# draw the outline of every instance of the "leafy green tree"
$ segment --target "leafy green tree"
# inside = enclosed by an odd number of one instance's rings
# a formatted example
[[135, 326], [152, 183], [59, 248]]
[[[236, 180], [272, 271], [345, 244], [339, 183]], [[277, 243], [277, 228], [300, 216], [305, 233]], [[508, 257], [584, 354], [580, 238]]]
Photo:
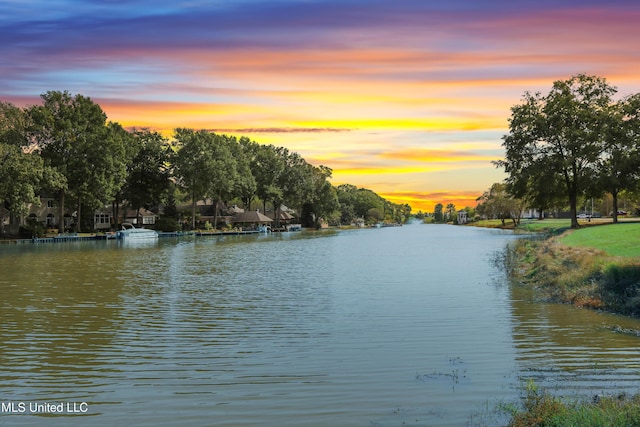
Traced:
[[603, 151], [604, 132], [612, 96], [616, 90], [602, 78], [580, 74], [568, 80], [555, 82], [548, 95], [525, 93], [523, 103], [512, 107], [512, 116], [509, 121], [509, 133], [503, 137], [503, 145], [506, 150], [505, 160], [495, 163], [504, 168], [512, 182], [517, 180], [519, 175], [525, 175], [531, 180], [543, 179], [547, 174], [554, 174], [562, 184], [563, 195], [568, 199], [571, 212], [571, 228], [577, 227], [577, 208], [578, 196], [587, 190], [594, 175], [594, 166]]
[[384, 200], [376, 193], [369, 189], [359, 188], [356, 193], [354, 204], [354, 211], [357, 216], [363, 218], [368, 222], [377, 221], [377, 218], [371, 217], [368, 215], [371, 209], [375, 209], [378, 212], [383, 212], [384, 208]]
[[313, 171], [311, 167], [298, 153], [292, 152], [285, 148], [279, 147], [276, 151], [284, 167], [283, 171], [277, 178], [275, 184], [278, 190], [273, 200], [275, 219], [275, 226], [278, 227], [280, 218], [280, 208], [282, 204], [287, 204], [293, 206], [301, 206], [306, 200], [306, 198], [312, 195], [314, 190], [314, 186]]
[[467, 214], [467, 218], [472, 219], [476, 216], [476, 209], [472, 207], [467, 206], [463, 208], [464, 210]]
[[[90, 98], [79, 95], [71, 96], [68, 92], [50, 91], [41, 95], [44, 105], [31, 107], [28, 112], [33, 123], [32, 136], [41, 153], [46, 165], [51, 166], [66, 180], [66, 186], [59, 188], [59, 216], [62, 228], [65, 209], [65, 197], [67, 193], [77, 202], [77, 219], [81, 218], [81, 206], [85, 205], [92, 208], [96, 208], [112, 200], [122, 182], [118, 182], [124, 177], [125, 160], [125, 150], [122, 142], [106, 125], [106, 114]], [[81, 227], [79, 219], [76, 223], [76, 231]]]
[[112, 138], [117, 141], [124, 151], [124, 155], [123, 159], [125, 167], [116, 171], [113, 178], [116, 183], [116, 190], [111, 201], [113, 218], [117, 220], [120, 216], [120, 206], [123, 201], [128, 177], [130, 172], [130, 166], [133, 161], [138, 149], [133, 138], [133, 134], [124, 129], [119, 123], [109, 122], [107, 125], [108, 131]]
[[355, 201], [357, 193], [357, 187], [350, 184], [341, 184], [336, 187], [336, 192], [340, 208], [340, 222], [343, 224], [351, 224], [356, 217], [355, 210]]
[[256, 149], [252, 161], [250, 165], [252, 173], [256, 180], [256, 193], [263, 203], [263, 211], [266, 211], [266, 205], [268, 201], [281, 200], [283, 197], [283, 192], [278, 184], [281, 175], [285, 172], [286, 164], [283, 158], [278, 153], [277, 148], [272, 145], [259, 145]]
[[10, 103], [0, 102], [0, 143], [22, 147], [27, 147], [29, 143], [27, 131], [28, 127], [28, 117], [23, 110]]
[[26, 207], [28, 203], [40, 203], [37, 192], [44, 178], [44, 165], [40, 156], [35, 153], [25, 153], [18, 145], [0, 143], [0, 201], [4, 206], [0, 206], [0, 234], [5, 235], [5, 207], [11, 212], [12, 216], [21, 216], [27, 213]]
[[502, 183], [494, 183], [488, 191], [484, 192], [482, 196], [477, 199], [479, 203], [476, 209], [477, 213], [490, 219], [496, 218], [501, 220], [502, 224], [505, 225], [505, 220], [511, 219], [515, 225], [519, 224], [523, 206], [522, 201], [511, 196], [506, 189], [508, 184]]
[[258, 144], [252, 143], [247, 137], [241, 137], [239, 141], [236, 141], [235, 138], [230, 138], [230, 148], [231, 154], [236, 163], [236, 177], [233, 186], [233, 194], [239, 196], [246, 210], [250, 210], [252, 202], [256, 194], [257, 188], [257, 183], [252, 170], [252, 164], [255, 160], [256, 150], [255, 146]]
[[444, 222], [443, 205], [439, 203], [435, 205], [434, 210], [434, 222], [438, 223], [442, 223]]
[[411, 206], [407, 204], [398, 204], [385, 200], [384, 206], [385, 210], [385, 220], [401, 224], [405, 223], [409, 218], [411, 214]]
[[331, 176], [332, 170], [325, 166], [314, 167], [308, 164], [308, 169], [311, 174], [311, 190], [306, 195], [302, 208], [302, 217], [306, 220], [303, 225], [319, 227], [321, 219], [329, 219], [340, 207], [337, 194], [335, 189], [328, 180]]
[[611, 194], [613, 207], [613, 222], [618, 222], [618, 203], [619, 195], [622, 191], [634, 189], [637, 185], [640, 175], [640, 94], [634, 94], [610, 106], [604, 140], [604, 147], [602, 155], [597, 163], [596, 171], [593, 178], [596, 182], [596, 195], [600, 189]]
[[178, 144], [178, 149], [175, 159], [175, 175], [183, 189], [188, 193], [192, 201], [192, 228], [195, 228], [196, 208], [196, 201], [208, 198], [214, 199], [217, 222], [217, 210], [218, 202], [231, 197], [237, 175], [236, 162], [232, 155], [229, 140], [225, 137], [203, 130], [196, 131], [192, 129], [178, 128], [175, 132], [175, 138]]
[[209, 133], [204, 131], [197, 132], [192, 129], [182, 128], [176, 128], [174, 137], [177, 143], [177, 153], [174, 160], [174, 170], [175, 176], [179, 185], [189, 196], [192, 202], [192, 221], [191, 228], [195, 230], [196, 208], [196, 202], [205, 198], [209, 190], [209, 173], [214, 173], [215, 164], [209, 148]]
[[537, 164], [523, 171], [521, 175], [510, 175], [505, 182], [507, 183], [506, 191], [514, 197], [523, 200], [529, 207], [533, 207], [537, 209], [539, 213], [539, 217], [542, 218], [544, 212], [566, 204], [566, 197], [563, 197], [565, 187], [561, 175], [553, 173], [540, 174], [540, 170], [549, 170], [550, 166], [544, 165], [548, 158], [541, 158], [537, 160]]
[[138, 217], [141, 208], [151, 209], [166, 200], [171, 186], [169, 163], [173, 153], [167, 139], [159, 133], [145, 129], [133, 130], [130, 146], [135, 150], [128, 163], [127, 168], [128, 175], [123, 189], [123, 193], [130, 206], [136, 210]]
[[447, 221], [454, 221], [456, 217], [456, 208], [454, 204], [453, 203], [449, 203], [446, 207], [446, 217]]
[[[211, 198], [214, 202], [215, 209], [214, 226], [217, 226], [218, 215], [219, 211], [219, 203], [230, 199], [240, 192], [243, 186], [247, 186], [249, 181], [247, 177], [240, 177], [238, 170], [238, 159], [234, 156], [234, 152], [239, 153], [235, 139], [223, 135], [211, 134], [213, 138], [211, 146], [212, 154], [214, 161], [214, 172], [209, 177], [210, 181], [207, 196]], [[240, 159], [244, 166], [244, 160]]]

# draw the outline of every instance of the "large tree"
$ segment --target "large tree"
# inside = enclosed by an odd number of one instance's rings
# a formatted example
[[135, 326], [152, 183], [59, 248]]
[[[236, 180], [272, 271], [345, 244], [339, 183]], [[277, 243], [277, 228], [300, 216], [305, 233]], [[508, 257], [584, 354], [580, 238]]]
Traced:
[[283, 196], [282, 190], [278, 183], [282, 174], [284, 174], [286, 166], [284, 159], [278, 153], [277, 147], [270, 145], [259, 145], [254, 154], [253, 160], [250, 165], [253, 174], [256, 180], [256, 193], [263, 203], [263, 211], [266, 211], [267, 202], [272, 202], [275, 200], [281, 200]]
[[329, 182], [332, 172], [331, 168], [321, 165], [316, 167], [309, 164], [308, 168], [310, 175], [310, 190], [305, 195], [301, 214], [304, 226], [310, 226], [319, 227], [322, 219], [327, 220], [332, 217], [334, 213], [338, 211], [340, 206], [335, 188]]
[[20, 147], [27, 147], [29, 143], [27, 132], [28, 124], [28, 117], [25, 113], [24, 110], [10, 103], [0, 102], [0, 143], [12, 145]]
[[572, 228], [577, 228], [577, 207], [578, 197], [590, 187], [595, 175], [595, 165], [604, 150], [603, 143], [606, 127], [607, 115], [616, 89], [608, 84], [603, 78], [581, 74], [566, 80], [554, 82], [552, 89], [547, 95], [525, 93], [522, 103], [512, 107], [512, 116], [509, 121], [509, 133], [502, 138], [506, 153], [505, 160], [496, 163], [503, 167], [509, 176], [506, 180], [514, 182], [524, 175], [533, 180], [544, 179], [549, 174], [556, 175], [570, 207]]
[[640, 94], [635, 94], [619, 101], [611, 106], [607, 118], [607, 125], [604, 140], [603, 153], [597, 165], [596, 173], [593, 178], [598, 178], [595, 187], [595, 192], [605, 191], [611, 194], [613, 207], [613, 222], [618, 222], [618, 197], [621, 191], [632, 189], [636, 187], [640, 176]]
[[235, 159], [237, 173], [233, 185], [233, 194], [239, 196], [246, 210], [250, 210], [252, 201], [256, 194], [257, 186], [256, 180], [252, 171], [252, 163], [255, 159], [256, 152], [255, 148], [257, 144], [249, 140], [250, 139], [242, 136], [238, 142], [234, 137], [228, 137], [230, 143], [229, 147], [233, 158]]
[[444, 221], [443, 206], [441, 203], [437, 203], [434, 207], [434, 212], [433, 214], [434, 218], [434, 222], [439, 223], [443, 223]]
[[364, 188], [359, 188], [355, 194], [354, 209], [356, 216], [363, 218], [368, 222], [378, 222], [379, 218], [378, 217], [384, 210], [384, 200], [372, 190]]
[[27, 203], [33, 203], [38, 201], [37, 190], [43, 175], [43, 167], [41, 159], [36, 154], [24, 152], [24, 148], [28, 145], [26, 130], [26, 117], [23, 110], [9, 103], [0, 102], [0, 234], [4, 234], [5, 215], [10, 214], [14, 218], [24, 213]]
[[477, 199], [479, 203], [476, 209], [477, 213], [489, 219], [499, 218], [504, 226], [506, 219], [512, 219], [514, 226], [519, 224], [522, 210], [522, 201], [510, 195], [507, 191], [507, 185], [504, 183], [495, 183]]
[[27, 212], [27, 203], [39, 203], [38, 190], [44, 178], [44, 167], [42, 159], [36, 153], [26, 153], [18, 146], [11, 144], [5, 144], [0, 141], [0, 204], [0, 235], [5, 234], [5, 213], [10, 212], [12, 217], [23, 215]]
[[107, 116], [100, 107], [89, 98], [78, 94], [74, 96], [67, 92], [50, 91], [41, 95], [43, 105], [30, 107], [29, 112], [33, 124], [32, 136], [39, 149], [46, 164], [54, 169], [66, 179], [66, 187], [58, 188], [59, 202], [59, 220], [60, 228], [64, 228], [65, 197], [68, 193], [76, 202], [77, 212], [76, 230], [80, 231], [81, 206], [85, 205], [91, 208], [96, 208], [111, 201], [121, 185], [125, 166], [125, 151], [121, 140], [107, 124]]
[[133, 153], [127, 165], [127, 177], [123, 192], [124, 196], [130, 207], [136, 210], [138, 217], [141, 208], [150, 209], [155, 207], [167, 198], [171, 184], [169, 162], [173, 153], [167, 139], [157, 132], [146, 129], [135, 129], [132, 134], [131, 145]]
[[196, 201], [208, 198], [214, 199], [216, 214], [218, 202], [233, 195], [234, 183], [237, 176], [236, 162], [232, 155], [229, 138], [204, 130], [196, 131], [192, 129], [179, 128], [174, 131], [178, 150], [174, 161], [175, 173], [180, 185], [190, 196], [192, 203], [192, 228], [195, 228], [196, 210]]
[[341, 184], [336, 187], [336, 191], [340, 208], [340, 222], [343, 224], [349, 224], [353, 222], [356, 217], [355, 210], [355, 201], [358, 188], [351, 184]]
[[[235, 138], [224, 135], [211, 134], [212, 138], [210, 149], [212, 150], [212, 157], [215, 163], [214, 168], [214, 172], [209, 175], [210, 180], [207, 196], [213, 200], [214, 204], [214, 227], [217, 227], [220, 203], [226, 201], [240, 194], [242, 187], [246, 186], [248, 177], [240, 177], [238, 170], [238, 160], [241, 162], [243, 167], [246, 166], [243, 158], [238, 159], [234, 154], [240, 156], [241, 152]], [[243, 169], [244, 173], [248, 172]]]

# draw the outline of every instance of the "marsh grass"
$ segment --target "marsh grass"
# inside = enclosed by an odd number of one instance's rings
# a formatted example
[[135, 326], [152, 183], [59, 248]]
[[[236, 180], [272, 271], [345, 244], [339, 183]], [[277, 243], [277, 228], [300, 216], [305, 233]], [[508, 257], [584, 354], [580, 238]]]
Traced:
[[640, 262], [639, 258], [613, 256], [601, 249], [588, 246], [568, 246], [564, 244], [566, 237], [562, 235], [545, 239], [519, 239], [508, 249], [505, 261], [510, 277], [515, 283], [527, 285], [535, 290], [539, 298], [551, 302], [568, 303], [581, 307], [606, 310], [634, 316], [640, 316]]
[[535, 289], [542, 299], [552, 302], [570, 303], [578, 306], [599, 309], [606, 307], [600, 291], [600, 280], [603, 275], [601, 271], [604, 260], [603, 252], [595, 249], [575, 248], [568, 248], [557, 243], [557, 238], [551, 238], [546, 240], [539, 240], [523, 239], [516, 241], [509, 250], [506, 262], [510, 277], [517, 283], [525, 284]]
[[640, 395], [629, 397], [625, 395], [602, 397], [596, 396], [592, 399], [587, 401], [567, 401], [540, 390], [534, 383], [529, 382], [526, 387], [522, 407], [516, 407], [512, 405], [505, 405], [502, 409], [512, 415], [508, 427], [629, 427], [640, 426]]
[[[516, 240], [506, 251], [505, 265], [513, 281], [534, 288], [541, 298], [554, 302], [571, 303], [578, 306], [607, 310], [640, 317], [640, 247], [636, 247], [640, 237], [640, 223], [598, 226], [586, 228], [551, 237], [525, 238]], [[526, 387], [521, 404], [503, 404], [501, 410], [510, 417], [509, 427], [593, 427], [597, 426], [628, 427], [640, 426], [640, 395], [630, 397], [625, 395], [602, 397], [597, 396], [590, 400], [568, 401], [541, 390], [531, 381]], [[639, 332], [622, 330], [619, 332], [636, 334]]]

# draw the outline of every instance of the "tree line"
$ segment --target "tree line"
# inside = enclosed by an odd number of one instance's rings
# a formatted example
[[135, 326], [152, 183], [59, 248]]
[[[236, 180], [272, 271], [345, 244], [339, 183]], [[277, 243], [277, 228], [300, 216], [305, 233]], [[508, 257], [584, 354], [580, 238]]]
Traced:
[[50, 91], [41, 95], [42, 104], [20, 108], [10, 103], [0, 102], [0, 200], [5, 204], [0, 211], [0, 225], [3, 234], [6, 213], [14, 221], [25, 215], [29, 204], [38, 203], [40, 194], [55, 194], [59, 222], [63, 221], [66, 210], [74, 210], [78, 219], [75, 224], [76, 231], [80, 231], [81, 219], [107, 205], [111, 206], [114, 218], [119, 218], [119, 211], [126, 206], [139, 212], [142, 208], [157, 212], [159, 205], [165, 205], [165, 215], [177, 220], [176, 202], [189, 201], [191, 205], [190, 226], [196, 228], [196, 201], [211, 200], [216, 208], [235, 200], [247, 210], [257, 203], [261, 203], [264, 211], [269, 203], [279, 219], [279, 207], [284, 204], [297, 208], [304, 226], [318, 226], [321, 220], [336, 224], [353, 222], [357, 217], [369, 222], [384, 221], [405, 222], [411, 211], [410, 206], [391, 203], [370, 190], [346, 184], [334, 187], [329, 181], [333, 172], [329, 167], [311, 165], [298, 154], [283, 147], [259, 144], [247, 138], [222, 135], [205, 130], [177, 128], [171, 140], [158, 132], [147, 129], [127, 130], [117, 123], [110, 121], [99, 105], [81, 94], [73, 95], [66, 91]]
[[[503, 146], [506, 152], [505, 159], [493, 163], [498, 167], [504, 168], [507, 176], [504, 189], [510, 197], [521, 201], [520, 205], [538, 209], [540, 213], [558, 205], [567, 205], [571, 214], [571, 228], [576, 228], [578, 208], [581, 198], [611, 196], [613, 220], [618, 221], [618, 198], [623, 191], [636, 191], [640, 186], [640, 94], [633, 94], [616, 100], [617, 89], [601, 77], [579, 74], [567, 80], [555, 81], [548, 95], [526, 92], [521, 103], [512, 107], [509, 122], [509, 133], [503, 137]], [[487, 197], [501, 194], [501, 188], [494, 188]]]

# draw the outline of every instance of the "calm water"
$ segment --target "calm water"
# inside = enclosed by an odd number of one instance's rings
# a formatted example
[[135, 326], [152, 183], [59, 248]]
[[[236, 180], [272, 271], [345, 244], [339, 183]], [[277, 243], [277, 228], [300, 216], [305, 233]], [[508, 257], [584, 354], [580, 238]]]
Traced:
[[[169, 239], [147, 246], [122, 245], [117, 242], [70, 243], [47, 245], [3, 245], [0, 249], [0, 322], [4, 331], [0, 346], [0, 391], [3, 407], [0, 425], [271, 426], [460, 426], [486, 423], [492, 408], [502, 401], [517, 401], [523, 380], [530, 378], [559, 394], [569, 396], [640, 391], [640, 338], [615, 332], [615, 326], [640, 329], [640, 321], [563, 306], [536, 303], [521, 289], [508, 286], [494, 260], [513, 236], [505, 232], [463, 227], [411, 225], [400, 228], [177, 240]], [[33, 415], [29, 405], [60, 404], [77, 403], [78, 413]], [[17, 413], [8, 414], [10, 402]]]

